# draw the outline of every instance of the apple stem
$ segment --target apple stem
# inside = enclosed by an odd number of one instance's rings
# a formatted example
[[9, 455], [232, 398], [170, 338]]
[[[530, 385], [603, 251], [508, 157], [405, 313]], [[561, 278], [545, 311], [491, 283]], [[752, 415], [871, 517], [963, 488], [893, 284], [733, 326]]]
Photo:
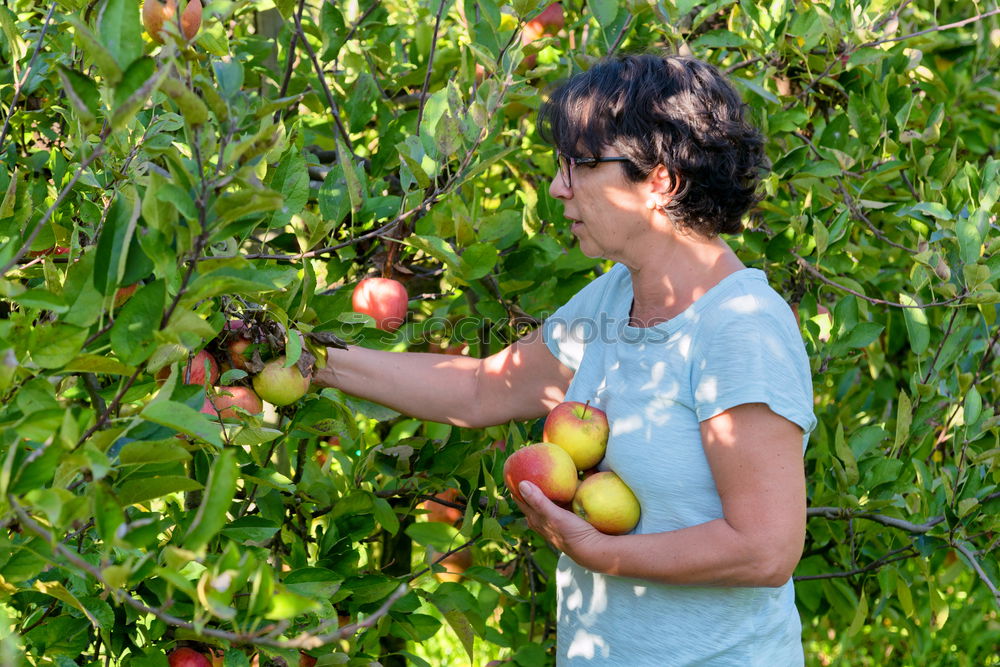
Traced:
[[585, 419], [587, 415], [587, 411], [589, 407], [590, 400], [588, 399], [585, 404], [582, 416]]

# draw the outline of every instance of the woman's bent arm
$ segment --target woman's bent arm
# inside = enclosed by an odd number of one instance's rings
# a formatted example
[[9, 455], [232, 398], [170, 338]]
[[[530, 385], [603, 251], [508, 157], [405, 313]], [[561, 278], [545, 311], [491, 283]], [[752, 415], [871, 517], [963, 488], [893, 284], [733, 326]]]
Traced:
[[352, 347], [345, 350], [329, 348], [327, 369], [318, 370], [313, 379], [318, 385], [338, 388], [350, 394], [385, 405], [409, 416], [466, 427], [481, 427], [504, 423], [512, 419], [531, 419], [543, 416], [561, 401], [573, 373], [553, 356], [543, 341], [540, 330], [536, 330], [509, 347], [485, 359], [427, 353], [399, 353]]

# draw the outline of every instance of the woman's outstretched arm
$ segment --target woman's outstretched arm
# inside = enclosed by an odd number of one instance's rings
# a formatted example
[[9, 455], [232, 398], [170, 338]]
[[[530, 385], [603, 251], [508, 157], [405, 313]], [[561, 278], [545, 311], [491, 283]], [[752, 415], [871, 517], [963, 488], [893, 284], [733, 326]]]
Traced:
[[573, 373], [553, 356], [543, 341], [540, 330], [535, 330], [509, 347], [485, 359], [427, 353], [400, 353], [352, 347], [345, 350], [329, 348], [327, 368], [315, 372], [314, 381], [321, 386], [338, 388], [350, 394], [382, 404], [413, 417], [468, 427], [482, 427], [504, 423], [512, 419], [531, 419], [541, 417], [562, 400]]

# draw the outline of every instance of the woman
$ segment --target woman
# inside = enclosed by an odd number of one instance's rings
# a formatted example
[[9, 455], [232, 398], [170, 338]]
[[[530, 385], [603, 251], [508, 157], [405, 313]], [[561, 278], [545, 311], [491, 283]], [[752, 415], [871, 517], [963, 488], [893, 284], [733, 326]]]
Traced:
[[794, 665], [804, 663], [791, 575], [802, 551], [805, 527], [804, 445], [814, 424], [808, 362], [793, 314], [759, 270], [746, 268], [718, 234], [739, 232], [742, 215], [757, 201], [756, 187], [766, 165], [760, 134], [745, 122], [742, 100], [715, 68], [692, 58], [641, 55], [605, 61], [559, 87], [540, 111], [540, 131], [558, 150], [559, 168], [548, 191], [561, 202], [583, 253], [616, 261], [612, 269], [588, 285], [533, 333], [488, 359], [389, 353], [362, 349], [334, 350], [320, 381], [421, 418], [474, 427], [542, 417], [561, 400], [589, 401], [608, 413], [612, 433], [602, 468], [616, 471], [637, 495], [643, 511], [632, 534], [609, 537], [547, 499], [531, 483], [522, 483], [523, 511], [532, 527], [563, 553], [558, 566], [558, 661], [566, 665]]

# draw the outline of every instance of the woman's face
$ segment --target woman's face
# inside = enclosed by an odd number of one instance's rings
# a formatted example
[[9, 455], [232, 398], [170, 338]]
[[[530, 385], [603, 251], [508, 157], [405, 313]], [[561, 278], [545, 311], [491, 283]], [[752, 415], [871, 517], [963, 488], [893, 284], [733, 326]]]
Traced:
[[[643, 233], [649, 230], [648, 220], [649, 210], [646, 204], [650, 194], [645, 193], [644, 182], [634, 183], [626, 179], [621, 162], [604, 162], [593, 165], [577, 165], [572, 168], [570, 185], [558, 169], [550, 184], [549, 194], [564, 203], [564, 216], [572, 222], [571, 231], [579, 240], [581, 251], [589, 257], [609, 259], [626, 263], [641, 247]], [[602, 157], [620, 156], [615, 147], [602, 151]]]

